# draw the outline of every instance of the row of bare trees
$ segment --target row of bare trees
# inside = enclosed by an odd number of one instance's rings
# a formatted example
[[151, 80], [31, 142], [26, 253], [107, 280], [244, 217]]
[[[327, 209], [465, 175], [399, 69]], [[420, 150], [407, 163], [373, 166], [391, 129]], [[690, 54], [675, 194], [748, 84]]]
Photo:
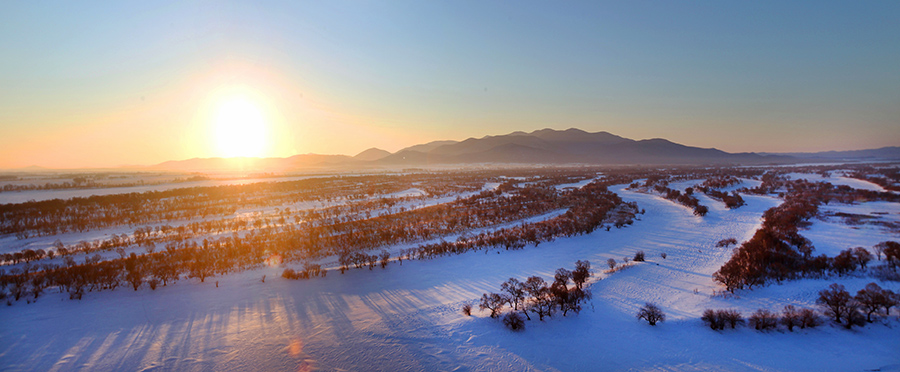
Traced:
[[[877, 316], [889, 316], [892, 308], [900, 304], [900, 295], [890, 290], [883, 289], [875, 283], [870, 283], [854, 296], [847, 292], [843, 285], [835, 283], [820, 292], [816, 302], [824, 309], [824, 314], [835, 322], [849, 329], [855, 326], [860, 326], [874, 321]], [[792, 305], [786, 305], [780, 314], [764, 309], [758, 309], [745, 320], [742, 313], [733, 309], [705, 310], [701, 318], [703, 322], [713, 330], [722, 330], [728, 327], [733, 329], [742, 324], [749, 323], [749, 326], [757, 330], [769, 330], [777, 328], [780, 323], [791, 332], [795, 327], [804, 328], [813, 328], [822, 324], [822, 320], [815, 310], [807, 308], [799, 309]]]

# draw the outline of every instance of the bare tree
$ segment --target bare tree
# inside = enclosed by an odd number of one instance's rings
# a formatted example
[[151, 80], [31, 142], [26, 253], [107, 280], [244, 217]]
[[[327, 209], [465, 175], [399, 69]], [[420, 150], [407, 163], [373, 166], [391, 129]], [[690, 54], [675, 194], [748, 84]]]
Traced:
[[571, 276], [572, 280], [576, 287], [576, 288], [581, 289], [583, 285], [586, 281], [591, 275], [591, 266], [589, 261], [585, 260], [584, 261], [578, 260], [575, 264], [575, 269], [571, 272]]
[[339, 259], [338, 259], [340, 267], [339, 269], [343, 275], [347, 269], [348, 271], [350, 265], [353, 261], [350, 254], [348, 250], [342, 249], [339, 254]]
[[836, 283], [833, 283], [826, 289], [819, 292], [819, 297], [816, 302], [826, 308], [826, 315], [833, 318], [835, 322], [840, 323], [849, 316], [851, 312], [855, 311], [855, 306], [850, 295], [846, 290], [844, 286]]
[[572, 272], [564, 268], [560, 268], [556, 270], [554, 278], [554, 282], [562, 285], [563, 286], [567, 286], [569, 281], [572, 276]]
[[877, 256], [877, 259], [880, 260], [882, 255], [885, 251], [887, 249], [894, 245], [898, 244], [897, 242], [889, 241], [886, 241], [878, 243], [877, 244], [873, 246], [873, 251], [874, 250]]
[[788, 330], [792, 332], [795, 326], [800, 326], [801, 322], [800, 320], [801, 316], [800, 312], [792, 305], [786, 305], [782, 311], [782, 315], [780, 320], [782, 324], [786, 326]]
[[126, 279], [133, 287], [136, 292], [141, 285], [142, 285], [145, 274], [144, 270], [136, 255], [133, 252], [131, 256], [125, 261]]
[[366, 257], [366, 261], [368, 265], [369, 270], [372, 270], [375, 266], [378, 260], [378, 256], [374, 255], [365, 255]]
[[862, 247], [857, 247], [852, 250], [854, 259], [859, 267], [864, 270], [866, 269], [867, 265], [872, 259], [872, 255], [869, 251]]
[[701, 320], [708, 325], [711, 329], [715, 330], [719, 330], [724, 329], [725, 324], [724, 320], [716, 310], [710, 309], [706, 309], [703, 313]]
[[878, 244], [884, 246], [882, 252], [885, 256], [885, 260], [889, 262], [888, 263], [891, 268], [895, 269], [900, 262], [900, 243], [892, 241], [887, 241]]
[[591, 290], [574, 287], [576, 288], [571, 288], [566, 291], [565, 296], [561, 301], [558, 301], [559, 308], [563, 311], [563, 315], [566, 316], [569, 311], [571, 311], [577, 314], [582, 310], [582, 303], [592, 298]]
[[529, 296], [527, 303], [528, 309], [538, 315], [541, 321], [546, 316], [551, 315], [553, 308], [553, 299], [549, 289], [545, 281], [540, 277], [536, 276], [528, 277], [525, 283], [525, 289]]
[[721, 318], [724, 323], [728, 325], [733, 329], [735, 329], [737, 325], [743, 323], [744, 321], [742, 314], [738, 311], [733, 309], [726, 309], [717, 311], [718, 316]]
[[749, 317], [749, 324], [757, 330], [766, 330], [771, 329], [777, 327], [778, 322], [778, 318], [776, 314], [766, 309], [759, 309]]
[[503, 321], [504, 325], [511, 329], [511, 330], [516, 331], [523, 330], [525, 327], [525, 323], [521, 316], [516, 312], [509, 312], [504, 316]]
[[843, 275], [850, 272], [856, 270], [858, 266], [858, 262], [854, 256], [852, 249], [847, 249], [842, 251], [837, 255], [833, 259], [833, 263], [832, 265], [834, 269], [839, 275]]
[[646, 320], [652, 326], [656, 325], [657, 322], [661, 322], [665, 321], [666, 316], [663, 312], [657, 305], [650, 303], [646, 303], [639, 311], [636, 318]]
[[733, 329], [737, 327], [737, 325], [744, 322], [743, 316], [739, 311], [730, 309], [722, 310], [718, 310], [706, 309], [701, 318], [712, 330], [723, 330], [727, 324]]
[[382, 250], [380, 254], [380, 264], [382, 268], [386, 267], [389, 261], [390, 257], [390, 253], [386, 250]]
[[518, 310], [519, 304], [524, 301], [525, 297], [525, 284], [521, 282], [514, 278], [510, 278], [509, 280], [501, 284], [501, 290], [506, 293], [506, 298], [511, 306], [516, 310]]
[[863, 289], [858, 291], [854, 299], [860, 306], [862, 310], [866, 313], [866, 321], [872, 323], [872, 314], [884, 307], [886, 310], [886, 316], [889, 312], [889, 308], [896, 305], [896, 295], [891, 291], [883, 289], [874, 282], [869, 284]]
[[900, 305], [900, 293], [896, 293], [890, 290], [884, 290], [885, 298], [884, 302], [882, 304], [885, 310], [885, 315], [890, 315], [890, 308], [895, 306]]
[[482, 297], [479, 306], [481, 310], [489, 309], [491, 312], [489, 317], [495, 318], [499, 315], [506, 301], [500, 294], [492, 293], [485, 293]]
[[805, 308], [800, 310], [799, 314], [800, 318], [800, 329], [810, 328], [814, 328], [820, 325], [821, 323], [820, 317], [811, 309]]

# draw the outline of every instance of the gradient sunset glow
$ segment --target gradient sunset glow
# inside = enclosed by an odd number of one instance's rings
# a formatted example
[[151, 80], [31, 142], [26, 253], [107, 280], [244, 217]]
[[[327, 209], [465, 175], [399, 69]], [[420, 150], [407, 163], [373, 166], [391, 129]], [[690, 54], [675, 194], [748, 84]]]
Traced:
[[372, 146], [391, 151], [419, 143], [551, 128], [609, 132], [634, 139], [661, 137], [691, 146], [713, 147], [732, 152], [821, 151], [872, 148], [900, 145], [900, 27], [898, 2], [792, 2], [712, 3], [574, 2], [563, 7], [545, 2], [490, 3], [478, 2], [246, 2], [193, 1], [144, 3], [10, 2], [0, 4], [4, 20], [0, 26], [0, 143], [0, 168], [39, 166], [61, 168], [143, 165], [199, 157], [283, 157], [306, 153], [353, 155]]

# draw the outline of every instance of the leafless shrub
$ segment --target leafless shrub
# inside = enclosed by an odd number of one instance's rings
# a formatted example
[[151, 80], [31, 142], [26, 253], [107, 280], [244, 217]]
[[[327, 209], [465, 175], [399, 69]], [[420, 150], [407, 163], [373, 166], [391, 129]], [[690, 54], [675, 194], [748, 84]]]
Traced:
[[786, 305], [783, 310], [780, 322], [788, 328], [788, 330], [792, 332], [795, 326], [800, 326], [801, 322], [800, 320], [801, 316], [799, 311], [792, 305]]
[[730, 238], [726, 239], [722, 239], [716, 243], [716, 247], [720, 248], [723, 247], [727, 247], [733, 245], [735, 245], [739, 242], [734, 238]]
[[462, 313], [467, 316], [471, 316], [472, 310], [472, 304], [470, 303], [465, 303], [462, 307]]
[[525, 323], [521, 316], [520, 316], [518, 312], [513, 311], [508, 313], [504, 316], [503, 321], [504, 325], [511, 329], [511, 330], [516, 331], [523, 330], [525, 327]]
[[645, 260], [645, 255], [644, 251], [639, 251], [637, 252], [636, 252], [633, 258], [634, 261], [639, 262], [644, 262]]

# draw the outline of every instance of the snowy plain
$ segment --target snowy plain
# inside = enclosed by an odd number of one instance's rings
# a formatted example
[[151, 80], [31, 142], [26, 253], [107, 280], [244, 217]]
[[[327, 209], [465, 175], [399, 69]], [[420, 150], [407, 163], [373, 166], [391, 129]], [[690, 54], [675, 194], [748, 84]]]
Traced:
[[[496, 371], [500, 370], [567, 371], [601, 370], [856, 371], [897, 369], [900, 363], [900, 324], [896, 316], [850, 331], [831, 325], [789, 333], [784, 331], [759, 332], [746, 328], [718, 332], [707, 329], [698, 319], [705, 308], [735, 308], [747, 315], [760, 307], [778, 311], [786, 304], [814, 308], [816, 293], [832, 282], [841, 282], [853, 293], [875, 279], [863, 277], [796, 281], [741, 292], [735, 297], [712, 296], [719, 289], [710, 277], [731, 255], [731, 248], [714, 248], [717, 241], [725, 238], [748, 239], [759, 225], [762, 212], [781, 201], [767, 196], [745, 196], [748, 205], [731, 211], [703, 194], [697, 198], [711, 209], [707, 217], [694, 217], [690, 209], [655, 196], [627, 191], [623, 186], [612, 188], [627, 201], [636, 201], [645, 212], [632, 226], [559, 240], [515, 251], [491, 250], [433, 259], [390, 264], [386, 269], [333, 271], [325, 278], [297, 281], [280, 278], [283, 267], [275, 266], [209, 279], [204, 284], [190, 279], [154, 291], [122, 289], [111, 292], [88, 293], [82, 301], [69, 301], [65, 295], [48, 293], [35, 303], [0, 307], [0, 370], [136, 370], [236, 371], [241, 370], [421, 370]], [[467, 318], [460, 310], [462, 304], [475, 301], [484, 292], [498, 292], [500, 283], [511, 277], [522, 279], [535, 274], [550, 279], [555, 269], [590, 259], [596, 275], [591, 288], [595, 298], [579, 315], [528, 322], [523, 332], [512, 332], [480, 311]], [[808, 236], [817, 247], [851, 247], [892, 238], [888, 231], [868, 231], [871, 239], [857, 243], [858, 237], [834, 231], [837, 227], [815, 220]], [[657, 302], [669, 318], [654, 328], [633, 317], [644, 302]], [[621, 262], [639, 250], [646, 251], [648, 261], [609, 275], [601, 273], [608, 258]], [[900, 291], [898, 283], [879, 283], [882, 287]]]
[[149, 185], [97, 188], [71, 189], [33, 190], [21, 191], [12, 191], [0, 192], [0, 204], [21, 203], [32, 201], [40, 201], [56, 199], [68, 199], [78, 197], [88, 197], [96, 195], [110, 195], [128, 193], [140, 193], [152, 191], [164, 191], [181, 188], [233, 185], [241, 185], [264, 182], [281, 182], [294, 181], [312, 178], [326, 177], [322, 175], [304, 175], [302, 176], [289, 176], [274, 178], [236, 178], [214, 179], [185, 182], [173, 182]]
[[[789, 173], [785, 175], [794, 180], [804, 179], [811, 182], [826, 182], [835, 185], [845, 185], [856, 189], [883, 192], [887, 191], [883, 187], [874, 183], [868, 181], [842, 176], [831, 175], [828, 178], [818, 174], [802, 173]], [[836, 174], [841, 172], [832, 172]]]

